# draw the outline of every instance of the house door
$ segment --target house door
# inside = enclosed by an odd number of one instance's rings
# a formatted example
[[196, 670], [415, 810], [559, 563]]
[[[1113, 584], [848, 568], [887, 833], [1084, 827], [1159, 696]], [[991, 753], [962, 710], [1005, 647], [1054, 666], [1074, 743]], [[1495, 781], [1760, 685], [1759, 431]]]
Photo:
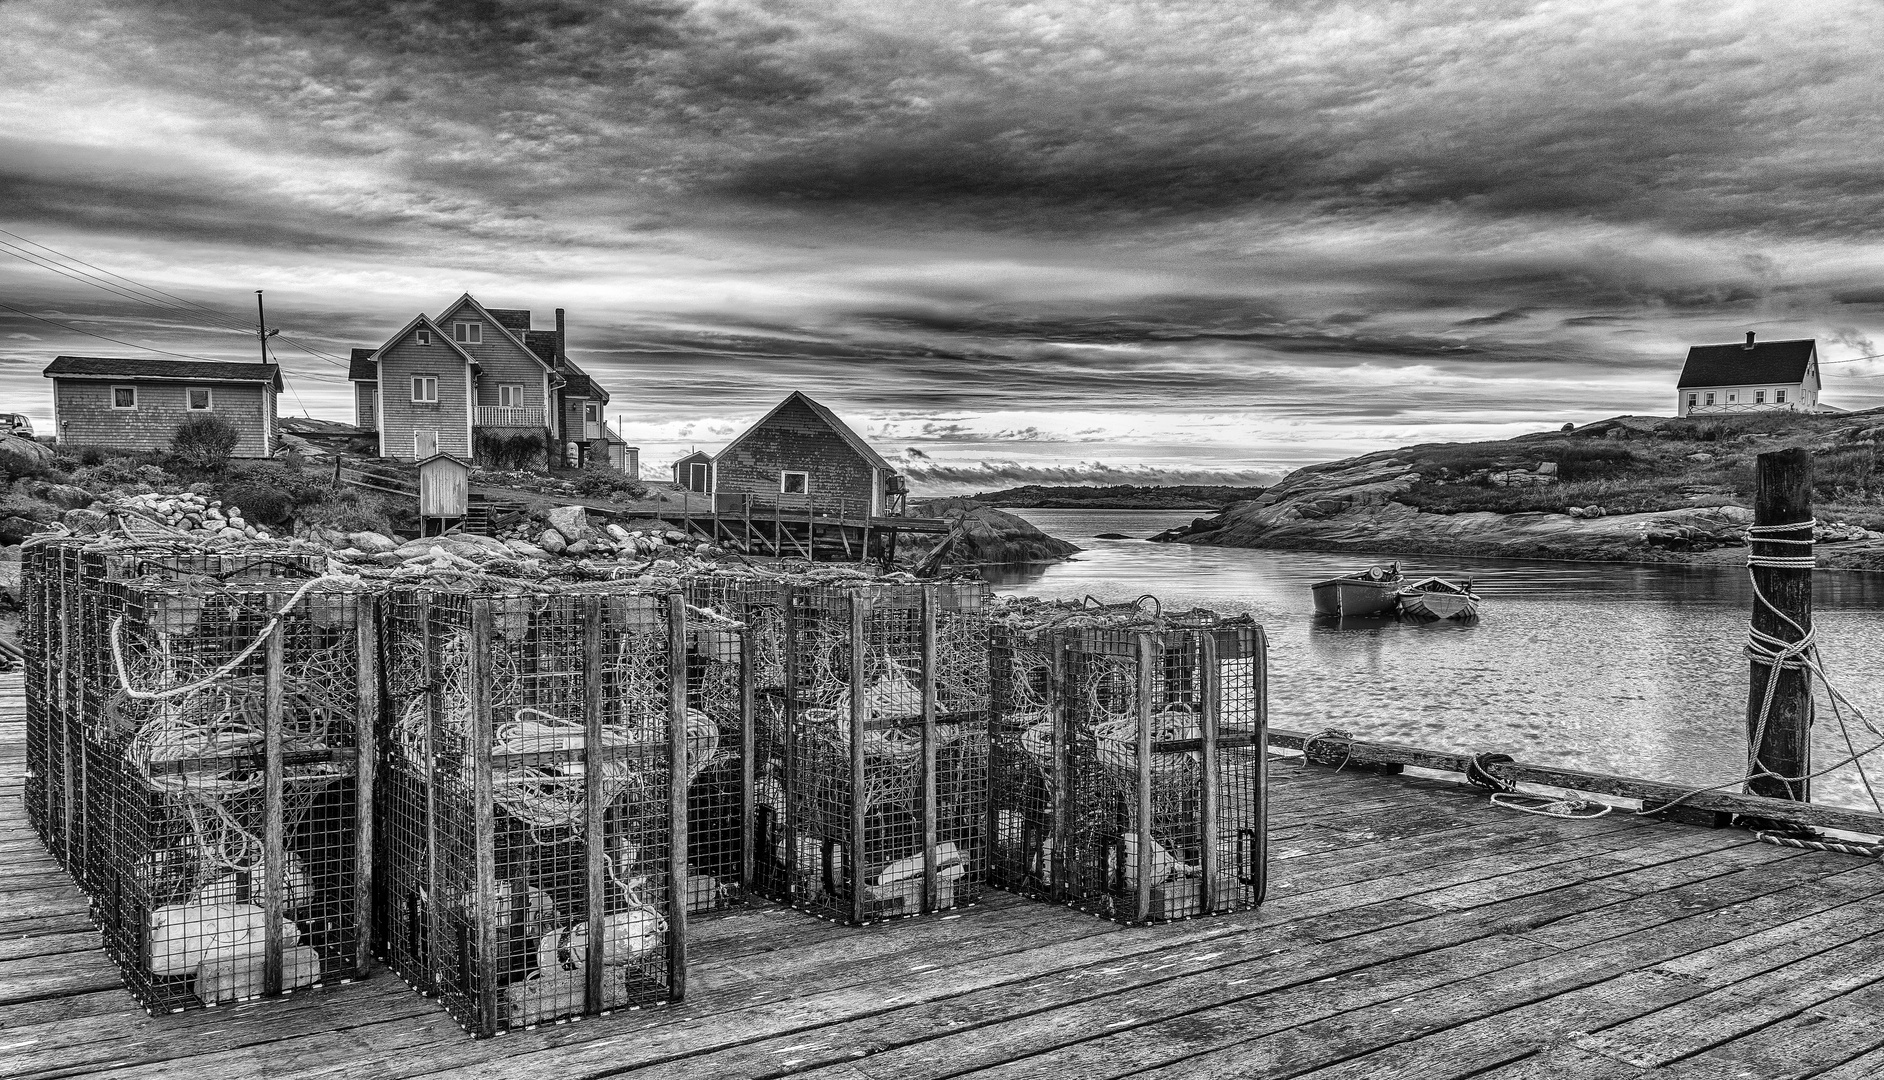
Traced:
[[600, 409], [600, 403], [594, 402], [589, 402], [584, 404], [584, 439], [593, 440], [602, 438], [602, 425]]
[[432, 456], [438, 452], [437, 430], [414, 430], [414, 460], [423, 460]]

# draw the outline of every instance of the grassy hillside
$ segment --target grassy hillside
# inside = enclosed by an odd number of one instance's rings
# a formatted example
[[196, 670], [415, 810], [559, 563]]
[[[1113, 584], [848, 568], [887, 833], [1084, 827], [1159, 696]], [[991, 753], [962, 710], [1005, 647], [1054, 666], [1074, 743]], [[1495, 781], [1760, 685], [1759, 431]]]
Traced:
[[[1870, 412], [1814, 415], [1773, 413], [1688, 418], [1621, 417], [1562, 432], [1532, 435], [1502, 442], [1425, 444], [1332, 465], [1393, 458], [1412, 464], [1422, 478], [1396, 499], [1430, 513], [1565, 511], [1570, 507], [1599, 505], [1611, 513], [1656, 512], [1729, 501], [1748, 505], [1754, 486], [1753, 461], [1760, 452], [1801, 445], [1813, 452], [1818, 517], [1884, 529], [1884, 475], [1878, 468], [1878, 442], [1884, 435], [1884, 409]], [[1491, 474], [1510, 469], [1530, 470], [1543, 462], [1556, 462], [1560, 482], [1536, 487], [1498, 486]]]
[[1259, 487], [1207, 486], [1180, 486], [1158, 487], [1118, 485], [1100, 487], [1027, 485], [971, 496], [970, 500], [992, 507], [1072, 509], [1210, 509], [1257, 497], [1266, 489]]

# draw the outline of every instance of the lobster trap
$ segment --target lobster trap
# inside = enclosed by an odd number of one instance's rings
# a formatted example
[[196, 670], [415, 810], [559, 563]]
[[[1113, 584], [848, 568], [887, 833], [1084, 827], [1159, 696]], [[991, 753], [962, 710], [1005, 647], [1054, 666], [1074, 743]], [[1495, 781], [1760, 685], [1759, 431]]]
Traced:
[[688, 784], [724, 763], [719, 722], [690, 704], [691, 649], [684, 600], [605, 586], [554, 591], [519, 588], [406, 588], [389, 597], [386, 631], [391, 712], [382, 749], [380, 877], [385, 897], [379, 943], [385, 960], [417, 990], [439, 996], [454, 1019], [476, 1036], [680, 999], [684, 995]]
[[22, 797], [30, 826], [62, 868], [68, 868], [67, 840], [82, 801], [73, 772], [66, 764], [64, 663], [57, 662], [67, 651], [64, 594], [66, 583], [62, 566], [69, 548], [76, 564], [77, 537], [32, 537], [22, 545], [20, 588], [25, 617], [20, 628], [25, 677], [25, 773]]
[[92, 915], [127, 986], [152, 1015], [287, 993], [364, 975], [370, 960], [369, 864], [373, 833], [369, 805], [374, 766], [369, 737], [378, 707], [377, 642], [373, 593], [358, 583], [330, 579], [229, 584], [113, 579], [97, 590], [112, 611], [104, 636], [109, 676], [85, 687], [83, 876], [93, 896]]
[[998, 710], [994, 723], [992, 824], [996, 881], [1007, 889], [1068, 903], [1127, 924], [1245, 910], [1261, 903], [1266, 885], [1266, 641], [1261, 628], [1245, 619], [1221, 621], [1196, 613], [1134, 628], [1055, 628], [1033, 635], [1003, 632], [992, 649]]
[[119, 689], [110, 660], [109, 635], [111, 620], [122, 611], [122, 584], [184, 582], [198, 592], [246, 582], [299, 582], [318, 576], [325, 561], [317, 555], [276, 543], [245, 544], [236, 550], [211, 550], [197, 540], [146, 540], [58, 534], [32, 538], [22, 548], [22, 588], [26, 609], [22, 640], [27, 652], [27, 806], [29, 819], [50, 853], [87, 893], [95, 890], [85, 844], [93, 834], [89, 810], [102, 800], [88, 797], [87, 735]]
[[773, 896], [819, 915], [856, 924], [956, 907], [977, 900], [986, 878], [987, 686], [986, 586], [965, 584], [792, 587], [784, 609], [785, 683], [764, 715], [777, 771], [759, 778], [759, 877]]

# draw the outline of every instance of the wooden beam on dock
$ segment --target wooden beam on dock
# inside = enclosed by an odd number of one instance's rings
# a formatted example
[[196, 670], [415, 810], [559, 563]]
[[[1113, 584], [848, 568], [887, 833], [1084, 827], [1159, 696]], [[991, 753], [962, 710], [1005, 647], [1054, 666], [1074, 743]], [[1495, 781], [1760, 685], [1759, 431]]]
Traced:
[[[1591, 794], [1613, 796], [1657, 804], [1679, 802], [1684, 806], [1759, 819], [1837, 829], [1862, 835], [1884, 837], [1884, 815], [1873, 812], [1720, 790], [1695, 792], [1695, 786], [1518, 762], [1495, 762], [1481, 766], [1494, 775], [1515, 783], [1531, 783]], [[1347, 766], [1401, 765], [1463, 775], [1474, 755], [1424, 749], [1390, 743], [1355, 740], [1342, 744]], [[1266, 741], [1271, 748], [1301, 750], [1316, 735], [1271, 728]]]

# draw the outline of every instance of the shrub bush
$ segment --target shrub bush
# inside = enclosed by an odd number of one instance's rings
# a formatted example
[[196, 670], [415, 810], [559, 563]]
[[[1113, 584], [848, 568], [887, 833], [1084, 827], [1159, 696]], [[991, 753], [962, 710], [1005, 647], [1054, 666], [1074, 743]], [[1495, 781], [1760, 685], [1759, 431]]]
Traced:
[[591, 465], [570, 476], [569, 480], [582, 496], [614, 498], [624, 496], [631, 499], [643, 498], [649, 493], [646, 487], [617, 470], [604, 466]]
[[240, 440], [240, 431], [229, 421], [213, 413], [188, 418], [179, 425], [172, 440], [172, 451], [187, 464], [216, 472], [224, 469]]

